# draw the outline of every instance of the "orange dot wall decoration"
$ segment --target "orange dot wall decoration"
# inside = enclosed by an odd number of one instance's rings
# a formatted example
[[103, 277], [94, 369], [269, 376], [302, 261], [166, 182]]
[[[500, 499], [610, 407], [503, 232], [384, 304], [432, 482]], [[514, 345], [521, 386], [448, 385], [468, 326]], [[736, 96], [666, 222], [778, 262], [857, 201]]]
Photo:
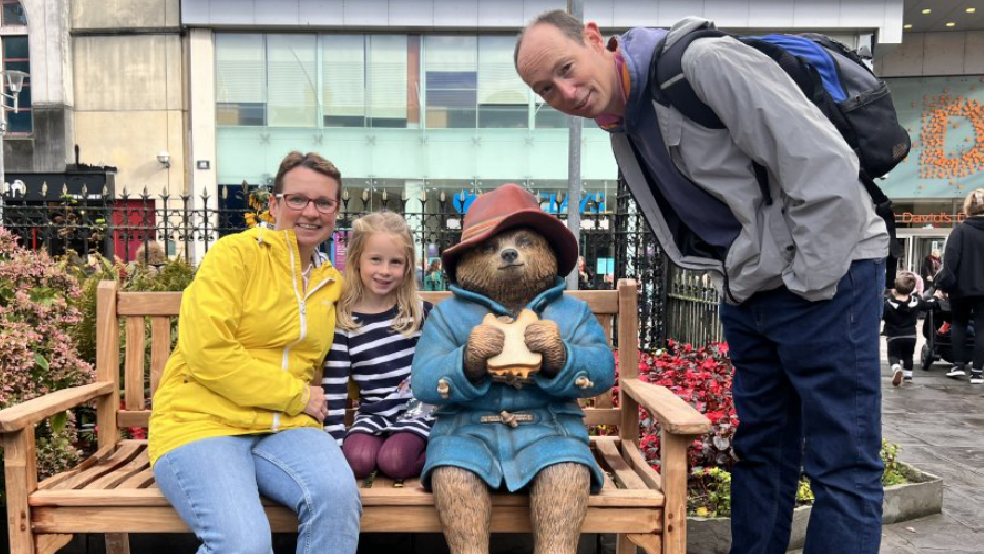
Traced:
[[879, 183], [890, 198], [961, 198], [967, 189], [984, 185], [984, 76], [963, 76], [958, 77], [912, 78], [897, 78], [887, 79], [901, 123], [909, 132], [913, 145], [908, 157], [890, 173], [889, 178]]

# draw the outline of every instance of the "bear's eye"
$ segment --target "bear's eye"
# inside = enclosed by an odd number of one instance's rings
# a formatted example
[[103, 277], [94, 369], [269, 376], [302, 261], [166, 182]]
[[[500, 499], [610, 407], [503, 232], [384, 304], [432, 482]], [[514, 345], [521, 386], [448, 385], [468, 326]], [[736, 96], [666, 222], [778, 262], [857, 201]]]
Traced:
[[492, 241], [488, 241], [483, 244], [482, 248], [482, 252], [486, 254], [493, 254], [496, 250], [496, 246]]
[[522, 247], [529, 247], [532, 243], [530, 237], [526, 235], [522, 235], [516, 238], [516, 242], [517, 246]]

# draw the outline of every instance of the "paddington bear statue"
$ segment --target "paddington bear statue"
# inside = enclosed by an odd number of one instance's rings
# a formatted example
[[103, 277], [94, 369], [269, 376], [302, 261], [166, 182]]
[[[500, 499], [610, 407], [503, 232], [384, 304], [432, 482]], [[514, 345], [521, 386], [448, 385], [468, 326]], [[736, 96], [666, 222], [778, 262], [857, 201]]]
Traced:
[[[565, 295], [565, 276], [575, 267], [578, 251], [576, 238], [560, 220], [543, 212], [534, 196], [517, 185], [507, 184], [476, 198], [465, 216], [461, 242], [443, 253], [441, 258], [452, 283], [452, 297], [436, 306], [425, 323], [412, 365], [412, 390], [421, 401], [439, 405], [427, 449], [421, 482], [433, 492], [447, 542], [453, 554], [487, 554], [490, 543], [491, 491], [528, 489], [530, 497], [530, 513], [537, 553], [575, 553], [590, 493], [600, 490], [604, 477], [593, 456], [577, 398], [596, 396], [611, 388], [615, 379], [614, 359], [603, 330], [586, 303]], [[518, 345], [507, 344], [505, 332], [485, 318], [491, 313], [499, 322], [532, 315], [536, 315], [518, 338], [526, 343], [518, 347], [541, 360], [538, 370], [508, 375], [492, 374], [487, 362]]]

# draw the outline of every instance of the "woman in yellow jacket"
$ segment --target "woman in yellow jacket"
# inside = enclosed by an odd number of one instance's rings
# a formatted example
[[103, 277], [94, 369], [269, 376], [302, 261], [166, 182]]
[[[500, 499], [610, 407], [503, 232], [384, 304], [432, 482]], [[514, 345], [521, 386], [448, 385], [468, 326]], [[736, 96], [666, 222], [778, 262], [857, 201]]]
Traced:
[[291, 152], [280, 164], [269, 209], [276, 222], [276, 230], [259, 228], [219, 239], [203, 259], [193, 282], [184, 293], [180, 310], [178, 344], [168, 362], [154, 400], [149, 437], [150, 458], [160, 490], [202, 542], [199, 553], [268, 554], [271, 550], [271, 529], [260, 502], [261, 496], [277, 501], [299, 514], [297, 552], [355, 553], [358, 541], [361, 504], [354, 477], [338, 446], [321, 427], [328, 408], [320, 385], [311, 386], [313, 374], [329, 349], [335, 324], [335, 304], [341, 292], [340, 273], [315, 249], [333, 233], [342, 179], [336, 167], [315, 153]]

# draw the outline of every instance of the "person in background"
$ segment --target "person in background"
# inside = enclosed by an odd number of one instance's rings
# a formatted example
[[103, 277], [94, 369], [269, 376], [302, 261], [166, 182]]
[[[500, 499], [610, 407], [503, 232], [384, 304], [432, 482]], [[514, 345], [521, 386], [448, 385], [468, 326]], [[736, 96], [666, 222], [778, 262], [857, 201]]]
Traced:
[[686, 82], [725, 125], [720, 130], [700, 126], [671, 105], [655, 102], [649, 72], [656, 48], [664, 52], [701, 29], [715, 29], [712, 21], [687, 17], [668, 29], [635, 28], [611, 38], [603, 37], [595, 21], [584, 24], [561, 10], [552, 10], [535, 18], [517, 39], [513, 62], [520, 76], [547, 104], [565, 114], [593, 119], [610, 134], [619, 172], [668, 257], [680, 267], [710, 272], [724, 298], [719, 313], [736, 371], [732, 394], [741, 424], [733, 440], [738, 459], [732, 481], [732, 553], [767, 554], [785, 552], [789, 539], [797, 484], [804, 470], [816, 495], [803, 553], [877, 554], [881, 538], [882, 504], [880, 324], [889, 236], [861, 182], [857, 154], [776, 61], [730, 36], [700, 38], [689, 44], [674, 82]]
[[984, 327], [984, 188], [978, 188], [967, 195], [963, 204], [964, 220], [956, 226], [947, 239], [941, 271], [936, 278], [937, 286], [948, 293], [952, 311], [953, 324], [952, 331], [952, 343], [954, 363], [946, 376], [956, 378], [966, 375], [968, 325], [973, 321], [975, 333], [970, 380], [972, 384], [984, 384], [984, 340], [980, 335]]
[[167, 263], [168, 259], [161, 245], [155, 241], [142, 243], [136, 251], [133, 260], [131, 260], [131, 265], [144, 268], [153, 273], [158, 273], [161, 267]]
[[578, 278], [578, 290], [589, 290], [594, 288], [594, 274], [587, 265], [586, 260], [584, 256], [579, 256], [577, 264]]
[[932, 286], [934, 278], [940, 270], [942, 265], [942, 261], [939, 250], [935, 249], [923, 259], [923, 263], [921, 268], [920, 275], [927, 286]]
[[[933, 300], [923, 300], [917, 291], [917, 275], [911, 272], [900, 272], [897, 276], [890, 298], [886, 299], [883, 311], [884, 328], [882, 333], [886, 336], [887, 356], [893, 374], [892, 383], [896, 387], [905, 382], [911, 382], [913, 377], [913, 358], [916, 344], [917, 322], [919, 314], [933, 308]], [[938, 291], [938, 296], [943, 293]]]
[[445, 287], [440, 258], [434, 258], [430, 263], [424, 277], [424, 285], [423, 289], [427, 291], [441, 291], [445, 290]]
[[271, 529], [260, 496], [279, 502], [296, 513], [299, 521], [297, 552], [355, 553], [358, 543], [362, 503], [355, 479], [336, 442], [321, 428], [328, 409], [321, 386], [310, 383], [331, 345], [336, 317], [334, 306], [342, 291], [341, 275], [316, 248], [333, 234], [342, 179], [337, 167], [317, 154], [292, 152], [280, 163], [269, 205], [277, 229], [256, 228], [220, 238], [203, 258], [192, 284], [182, 294], [177, 345], [168, 361], [154, 398], [149, 427], [149, 457], [159, 489], [202, 543], [198, 554], [270, 554], [272, 546]]
[[[351, 263], [345, 267], [345, 288], [338, 306], [338, 322], [332, 347], [324, 363], [323, 389], [330, 405], [324, 428], [340, 443], [357, 479], [364, 479], [377, 469], [393, 479], [403, 480], [418, 476], [424, 465], [427, 438], [434, 420], [430, 415], [428, 407], [415, 400], [410, 389], [411, 365], [423, 322], [432, 305], [420, 300], [411, 272], [415, 264], [414, 244], [411, 232], [404, 218], [392, 212], [378, 212], [354, 220], [348, 248]], [[358, 410], [352, 426], [346, 433], [343, 422], [350, 378], [360, 390]]]

